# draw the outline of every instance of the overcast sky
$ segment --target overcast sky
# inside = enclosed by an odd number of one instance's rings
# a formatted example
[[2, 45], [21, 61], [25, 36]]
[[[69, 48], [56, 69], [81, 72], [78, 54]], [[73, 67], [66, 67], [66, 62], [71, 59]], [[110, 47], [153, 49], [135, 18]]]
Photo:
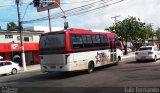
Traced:
[[[134, 16], [141, 19], [142, 22], [151, 23], [155, 26], [153, 27], [156, 28], [159, 26], [160, 26], [160, 11], [159, 13], [160, 5], [160, 0], [124, 0], [124, 1], [117, 4], [115, 4], [99, 10], [97, 11], [93, 11], [85, 14], [73, 16], [68, 17], [67, 20], [69, 21], [70, 27], [82, 28], [91, 29], [104, 29], [109, 26], [110, 26], [114, 23], [114, 19], [113, 19], [110, 17], [117, 16], [121, 16], [116, 19], [118, 20], [122, 20], [128, 17], [129, 16]], [[0, 27], [1, 25], [2, 29], [6, 29], [6, 27], [7, 23], [13, 21], [17, 23], [17, 13], [15, 4], [14, 0], [6, 0], [5, 2], [1, 0], [0, 11], [1, 11], [0, 18]], [[21, 9], [21, 17], [23, 17], [24, 16], [24, 22], [25, 20], [36, 19], [42, 17], [46, 17], [47, 15], [47, 11], [37, 13], [36, 8], [33, 7], [33, 5], [29, 6], [27, 4], [33, 0], [22, 0]], [[60, 4], [64, 11], [65, 10], [69, 9], [83, 5], [96, 1], [100, 1], [98, 0], [91, 0], [89, 1], [91, 2], [84, 3], [72, 3], [74, 2], [88, 1], [90, 0], [61, 0], [61, 3], [71, 3], [73, 4]], [[44, 21], [40, 22], [37, 22], [33, 24], [33, 23], [23, 25], [24, 27], [40, 25], [44, 26], [48, 26], [48, 21]], [[61, 27], [63, 27], [63, 19], [60, 19], [56, 20], [52, 20], [52, 26]], [[60, 12], [60, 9], [52, 9], [51, 12], [51, 14], [53, 14], [57, 12]], [[27, 6], [28, 6], [27, 11], [25, 17], [24, 14], [24, 12]], [[115, 2], [120, 0], [113, 0]]]

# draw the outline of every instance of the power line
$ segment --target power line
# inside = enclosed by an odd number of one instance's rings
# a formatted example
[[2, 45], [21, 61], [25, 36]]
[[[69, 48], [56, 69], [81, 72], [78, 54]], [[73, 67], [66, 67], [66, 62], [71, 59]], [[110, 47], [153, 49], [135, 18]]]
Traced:
[[[76, 11], [76, 13], [90, 8], [91, 8], [95, 6], [95, 4], [97, 4], [102, 0], [97, 1], [89, 4], [88, 4], [78, 7], [67, 10], [63, 11], [66, 13], [67, 17], [68, 15], [73, 13], [74, 15]], [[56, 13], [51, 16], [52, 19], [63, 17], [61, 15], [63, 14], [60, 12], [58, 13]], [[34, 20], [29, 20], [32, 21], [41, 21], [46, 20], [49, 18], [47, 17], [41, 17], [43, 18], [39, 18]]]
[[4, 5], [0, 6], [1, 7], [7, 7], [16, 6], [14, 5]]
[[[65, 4], [69, 4], [82, 3], [86, 3], [95, 1], [97, 0], [91, 0], [93, 1], [89, 0], [85, 0], [87, 1], [74, 2], [67, 2], [69, 3], [65, 2], [61, 2], [60, 4], [65, 5]], [[11, 4], [7, 5], [1, 5], [0, 7], [6, 7], [15, 6], [15, 4]], [[27, 4], [27, 5], [31, 3], [26, 2], [28, 3], [22, 2], [21, 3], [22, 5]]]
[[[78, 11], [76, 10], [81, 11], [78, 9], [84, 9], [82, 10], [87, 9], [88, 5], [89, 6], [92, 6], [92, 8], [95, 3], [99, 3], [99, 1], [95, 2], [85, 5], [78, 7], [67, 10], [64, 11], [67, 15], [69, 11], [69, 14], [71, 12], [75, 12], [75, 10]], [[39, 21], [43, 20], [47, 20], [49, 18], [47, 17], [42, 17], [44, 18], [40, 18], [33, 20], [30, 21], [38, 21], [39, 19]], [[52, 18], [56, 17], [54, 16], [59, 17], [63, 17], [61, 15], [63, 14], [60, 12], [61, 13], [57, 13], [53, 15], [52, 14]], [[100, 0], [100, 1], [101, 1], [102, 0]], [[89, 7], [89, 8], [90, 8], [91, 7]]]
[[[86, 13], [93, 11], [95, 11], [99, 9], [104, 8], [111, 5], [119, 3], [125, 0], [119, 0], [119, 1], [108, 4], [108, 2], [115, 1], [113, 0], [109, 0], [107, 3], [106, 0], [101, 0], [96, 2], [95, 2], [85, 5], [71, 9], [65, 11], [65, 12], [68, 18], [70, 16], [78, 15]], [[42, 17], [44, 18], [39, 18], [34, 20], [24, 21], [23, 24], [31, 23], [40, 21], [44, 21], [47, 20], [47, 17]], [[51, 19], [57, 19], [62, 17], [62, 13], [57, 13], [53, 15], [52, 14]], [[96, 7], [92, 7], [95, 5], [100, 5], [101, 3], [101, 6]]]
[[[91, 0], [93, 1], [89, 0], [83, 0], [85, 1], [73, 2], [61, 2], [59, 3], [63, 5], [67, 4], [71, 4], [82, 3], [86, 3], [95, 1], [97, 0]], [[28, 3], [24, 3], [24, 2], [21, 4], [30, 4]]]
[[87, 1], [75, 2], [70, 2], [68, 3], [64, 2], [59, 4], [70, 4], [79, 3], [83, 3], [92, 2], [96, 0], [91, 0], [93, 1], [89, 0], [85, 0]]

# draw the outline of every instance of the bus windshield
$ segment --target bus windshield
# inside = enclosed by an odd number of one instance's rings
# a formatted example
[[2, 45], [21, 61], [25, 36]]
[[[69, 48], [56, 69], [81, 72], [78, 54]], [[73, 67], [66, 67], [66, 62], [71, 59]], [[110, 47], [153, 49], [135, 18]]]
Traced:
[[40, 50], [64, 50], [65, 48], [64, 33], [53, 33], [55, 34], [50, 34], [42, 35], [40, 39]]
[[115, 41], [116, 45], [117, 46], [121, 47], [122, 46], [118, 36], [116, 34], [115, 39], [116, 43]]

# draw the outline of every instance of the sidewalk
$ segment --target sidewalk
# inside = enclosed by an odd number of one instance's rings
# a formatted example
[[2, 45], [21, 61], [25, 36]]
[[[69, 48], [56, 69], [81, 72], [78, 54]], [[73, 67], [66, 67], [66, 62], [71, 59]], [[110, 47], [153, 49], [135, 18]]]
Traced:
[[[40, 64], [35, 64], [37, 65], [33, 65], [27, 66], [27, 71], [26, 72], [36, 71], [40, 71], [41, 69], [40, 68]], [[124, 55], [122, 58], [123, 61], [125, 59], [128, 58], [135, 56], [135, 52], [131, 52], [133, 53], [129, 53], [128, 55]], [[19, 72], [20, 73], [24, 73], [23, 68], [22, 66]]]
[[130, 52], [132, 53], [128, 53], [128, 55], [123, 55], [122, 60], [127, 58], [134, 57], [135, 56], [135, 52]]
[[40, 68], [40, 64], [35, 64], [37, 65], [31, 65], [26, 67], [27, 69], [27, 71], [23, 71], [23, 67], [22, 66], [19, 72], [20, 73], [27, 72], [36, 71], [40, 70], [38, 71], [42, 70]]

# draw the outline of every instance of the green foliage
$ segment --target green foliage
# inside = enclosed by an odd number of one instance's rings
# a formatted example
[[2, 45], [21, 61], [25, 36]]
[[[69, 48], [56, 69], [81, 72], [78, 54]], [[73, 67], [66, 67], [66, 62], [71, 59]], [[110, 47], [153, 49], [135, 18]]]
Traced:
[[124, 48], [126, 49], [127, 47], [127, 43], [128, 41], [132, 42], [133, 45], [133, 42], [143, 41], [143, 42], [151, 36], [152, 30], [151, 26], [149, 25], [144, 24], [146, 23], [141, 22], [139, 18], [133, 17], [131, 16], [127, 18], [122, 21], [120, 21], [116, 23], [112, 26], [108, 28], [110, 30], [108, 31], [116, 32], [117, 35], [122, 37], [122, 43]]
[[160, 29], [159, 27], [156, 31], [156, 34], [157, 38], [160, 38]]
[[7, 24], [7, 30], [12, 31], [18, 30], [17, 29], [18, 27], [17, 26], [14, 22], [11, 22]]

